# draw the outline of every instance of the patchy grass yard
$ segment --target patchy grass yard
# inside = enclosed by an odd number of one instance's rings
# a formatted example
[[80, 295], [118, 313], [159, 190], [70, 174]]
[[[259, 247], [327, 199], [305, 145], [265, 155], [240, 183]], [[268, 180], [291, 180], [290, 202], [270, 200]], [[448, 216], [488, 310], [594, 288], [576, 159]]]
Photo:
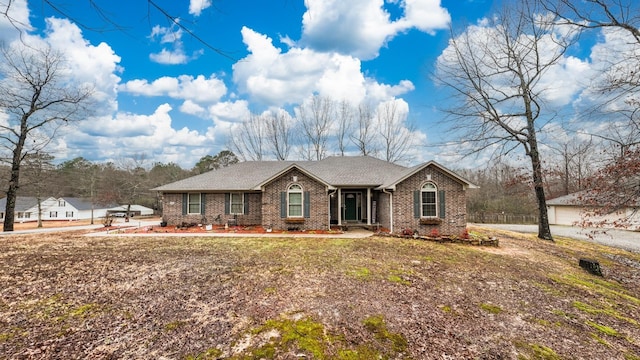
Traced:
[[[2, 237], [0, 241], [0, 358], [52, 358], [279, 359], [311, 358], [321, 359], [640, 359], [640, 255], [584, 242], [562, 239], [553, 244], [513, 233], [473, 229], [500, 238], [500, 248], [439, 244], [419, 240], [376, 237], [365, 239], [334, 239], [166, 237], [89, 238], [76, 233]], [[602, 278], [589, 275], [577, 266], [580, 256], [599, 260], [605, 274]]]

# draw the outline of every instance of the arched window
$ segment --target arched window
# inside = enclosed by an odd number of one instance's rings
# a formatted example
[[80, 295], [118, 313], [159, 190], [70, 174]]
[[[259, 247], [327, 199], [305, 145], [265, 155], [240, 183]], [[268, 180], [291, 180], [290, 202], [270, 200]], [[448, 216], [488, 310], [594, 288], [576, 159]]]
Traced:
[[293, 184], [289, 186], [287, 193], [287, 203], [288, 205], [287, 212], [288, 210], [287, 217], [303, 217], [303, 190], [301, 186], [296, 184]]
[[437, 217], [437, 186], [429, 181], [422, 186], [421, 191], [421, 217]]

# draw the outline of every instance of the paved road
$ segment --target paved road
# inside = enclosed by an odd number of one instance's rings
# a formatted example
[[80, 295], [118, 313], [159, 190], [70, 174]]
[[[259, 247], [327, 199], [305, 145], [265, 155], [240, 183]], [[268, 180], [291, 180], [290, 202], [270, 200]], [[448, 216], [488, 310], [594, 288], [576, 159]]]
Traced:
[[[605, 234], [601, 233], [602, 229], [582, 228], [578, 227], [555, 225], [550, 225], [552, 235], [562, 236], [577, 239], [589, 241], [636, 252], [640, 252], [640, 232], [612, 229], [607, 229]], [[507, 230], [524, 233], [532, 233], [537, 234], [539, 226], [535, 225], [494, 224], [474, 224], [478, 226]], [[594, 230], [599, 232], [593, 233]]]
[[[104, 225], [100, 224], [100, 221], [96, 221], [97, 224], [91, 225], [84, 225], [61, 227], [42, 228], [38, 228], [23, 230], [16, 230], [12, 232], [4, 232], [0, 231], [0, 236], [4, 236], [22, 234], [34, 234], [41, 233], [58, 232], [82, 230], [92, 230], [104, 228]], [[115, 221], [112, 225], [117, 228], [120, 227], [141, 227], [143, 226], [158, 225], [160, 220], [142, 220], [138, 221], [133, 219], [129, 222], [125, 222], [124, 219], [119, 219], [119, 221]]]

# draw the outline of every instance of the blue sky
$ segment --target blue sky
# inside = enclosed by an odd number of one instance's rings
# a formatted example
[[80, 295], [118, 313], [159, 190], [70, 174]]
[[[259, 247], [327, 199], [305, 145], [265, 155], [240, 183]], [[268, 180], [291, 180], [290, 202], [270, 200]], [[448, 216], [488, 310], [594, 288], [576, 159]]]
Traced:
[[[11, 14], [24, 25], [26, 34], [65, 50], [74, 67], [74, 75], [81, 81], [93, 81], [102, 100], [94, 116], [67, 127], [49, 149], [59, 162], [81, 156], [93, 161], [118, 161], [131, 156], [143, 154], [149, 164], [174, 162], [189, 169], [200, 157], [226, 149], [230, 132], [251, 114], [281, 108], [294, 115], [294, 108], [314, 94], [349, 100], [356, 104], [362, 101], [375, 103], [396, 102], [405, 111], [407, 120], [416, 126], [411, 163], [434, 160], [456, 168], [458, 158], [439, 147], [448, 137], [442, 121], [444, 114], [438, 110], [441, 90], [435, 87], [429, 75], [447, 45], [450, 25], [473, 24], [491, 13], [493, 2], [480, 0], [306, 0], [228, 0], [154, 1], [207, 44], [221, 50], [225, 55], [217, 53], [173, 24], [145, 1], [121, 1], [99, 2], [104, 13], [123, 28], [118, 30], [99, 16], [88, 1], [58, 2], [64, 15], [40, 1], [13, 0]], [[583, 59], [575, 58], [573, 65], [568, 61], [556, 76], [568, 79], [574, 78], [588, 62], [586, 54]], [[0, 18], [0, 40], [15, 41], [18, 31]], [[7, 0], [0, 0], [0, 8], [6, 8]]]

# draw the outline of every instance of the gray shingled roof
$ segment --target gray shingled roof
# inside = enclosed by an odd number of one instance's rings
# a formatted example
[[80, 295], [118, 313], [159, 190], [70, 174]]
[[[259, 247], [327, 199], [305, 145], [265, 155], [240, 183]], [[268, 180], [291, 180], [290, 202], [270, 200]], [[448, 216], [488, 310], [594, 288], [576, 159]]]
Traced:
[[[295, 166], [330, 185], [342, 187], [382, 186], [386, 184], [393, 185], [427, 164], [438, 164], [431, 162], [409, 168], [368, 156], [336, 156], [326, 158], [320, 161], [251, 161], [238, 163], [227, 167], [211, 171], [172, 183], [158, 187], [152, 190], [168, 192], [177, 191], [232, 191], [253, 190], [259, 187], [276, 175], [290, 167]], [[470, 185], [474, 185], [457, 175], [450, 173]]]
[[[37, 197], [26, 197], [18, 196], [16, 199], [15, 211], [20, 212], [25, 211], [34, 207], [37, 206]], [[6, 203], [7, 197], [0, 199], [0, 211], [4, 211], [6, 208]]]
[[92, 204], [91, 199], [85, 198], [67, 197], [63, 197], [60, 199], [64, 199], [68, 203], [78, 210], [91, 210], [92, 208], [97, 209], [102, 209], [114, 207], [120, 205], [116, 203], [104, 204]]
[[163, 191], [231, 191], [250, 190], [260, 185], [262, 182], [295, 163], [291, 161], [248, 161], [239, 163], [229, 166], [214, 170], [155, 188], [152, 190]]
[[305, 162], [305, 168], [330, 184], [336, 186], [377, 186], [382, 184], [394, 177], [400, 172], [406, 171], [406, 167], [398, 165], [392, 163], [368, 156], [334, 156], [315, 162]]
[[405, 170], [401, 172], [395, 173], [393, 177], [388, 181], [382, 184], [380, 187], [386, 189], [393, 188], [399, 183], [403, 181], [410, 176], [423, 169], [430, 165], [438, 168], [442, 171], [466, 185], [470, 188], [479, 188], [478, 186], [472, 183], [468, 180], [446, 168], [438, 163], [434, 161], [428, 161], [430, 162], [423, 163], [410, 168], [405, 168]]

